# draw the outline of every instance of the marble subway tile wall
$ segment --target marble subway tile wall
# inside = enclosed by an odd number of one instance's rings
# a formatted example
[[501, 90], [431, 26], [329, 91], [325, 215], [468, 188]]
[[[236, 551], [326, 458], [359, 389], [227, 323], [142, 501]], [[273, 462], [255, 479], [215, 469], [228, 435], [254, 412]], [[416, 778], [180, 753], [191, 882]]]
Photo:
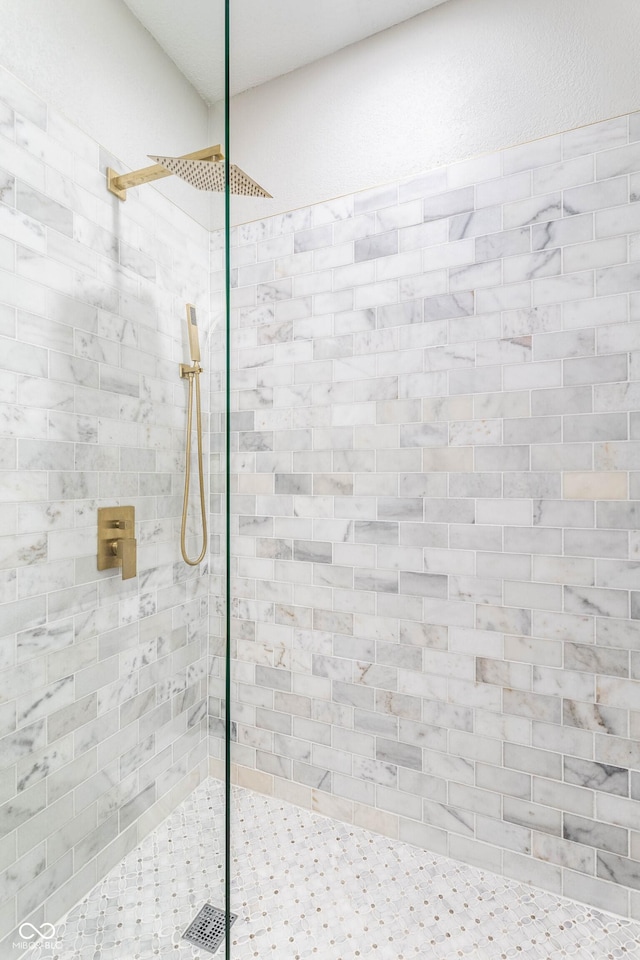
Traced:
[[234, 756], [240, 783], [623, 915], [640, 916], [640, 206], [640, 117], [637, 113], [426, 173], [420, 177], [239, 227], [233, 237], [234, 555]]
[[[206, 776], [206, 713], [208, 602], [208, 565], [195, 569], [181, 562], [179, 544], [187, 389], [178, 376], [178, 361], [188, 359], [184, 322], [184, 301], [196, 302], [205, 331], [209, 312], [209, 234], [149, 186], [132, 192], [123, 204], [105, 191], [104, 168], [116, 161], [3, 70], [0, 83], [0, 721], [0, 956], [15, 956], [16, 924], [54, 922]], [[96, 570], [97, 507], [132, 503], [137, 510], [138, 578], [122, 581], [119, 571]], [[190, 546], [198, 544], [192, 523]]]

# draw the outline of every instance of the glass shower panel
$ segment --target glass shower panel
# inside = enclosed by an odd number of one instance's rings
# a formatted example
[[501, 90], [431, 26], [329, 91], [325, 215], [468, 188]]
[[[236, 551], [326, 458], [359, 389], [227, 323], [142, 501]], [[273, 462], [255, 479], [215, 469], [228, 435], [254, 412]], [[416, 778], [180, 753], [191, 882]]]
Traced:
[[[181, 3], [177, 21], [173, 3], [8, 1], [0, 13], [0, 764], [0, 880], [5, 897], [0, 908], [0, 956], [118, 956], [191, 955], [192, 946], [181, 936], [205, 902], [224, 907], [225, 761], [224, 440], [225, 294], [224, 195], [199, 191], [154, 165], [148, 155], [185, 156], [224, 143], [224, 129], [213, 105], [224, 92], [224, 0]], [[194, 305], [201, 352], [202, 436], [209, 531], [202, 563], [185, 564], [180, 549], [186, 445], [188, 377], [181, 376], [181, 364], [193, 370], [185, 314], [186, 304]], [[194, 416], [190, 492], [185, 531], [187, 555], [197, 558], [202, 545]], [[201, 59], [180, 58], [169, 41], [180, 29], [185, 47], [197, 36]], [[99, 539], [97, 511], [108, 508]]]
[[[577, 955], [640, 951], [638, 896], [640, 845], [633, 843], [638, 799], [638, 665], [633, 662], [640, 638], [637, 584], [638, 512], [637, 331], [640, 309], [638, 177], [640, 121], [629, 69], [619, 98], [603, 106], [600, 81], [586, 74], [593, 110], [585, 117], [577, 61], [617, 68], [627, 54], [615, 31], [638, 32], [632, 18], [590, 25], [581, 5], [571, 32], [562, 25], [566, 5], [548, 4], [547, 18], [521, 19], [510, 2], [302, 3], [233, 6], [231, 28], [230, 157], [274, 198], [231, 196], [232, 628], [233, 810], [233, 960], [272, 956], [301, 959], [544, 955], [552, 942]], [[572, 35], [582, 50], [573, 62], [554, 48], [556, 37]], [[544, 77], [570, 75], [550, 93]]]

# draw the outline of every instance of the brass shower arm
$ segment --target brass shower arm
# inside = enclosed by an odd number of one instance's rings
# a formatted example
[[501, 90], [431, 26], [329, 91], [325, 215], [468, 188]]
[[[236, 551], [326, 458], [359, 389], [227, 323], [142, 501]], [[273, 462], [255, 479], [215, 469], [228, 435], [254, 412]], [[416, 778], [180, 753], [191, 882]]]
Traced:
[[[121, 200], [126, 200], [126, 192], [128, 188], [134, 187], [166, 177], [171, 176], [172, 172], [158, 163], [129, 173], [119, 174], [111, 168], [107, 168], [107, 189]], [[220, 144], [184, 155], [181, 159], [206, 161], [204, 160], [219, 161], [224, 159]]]

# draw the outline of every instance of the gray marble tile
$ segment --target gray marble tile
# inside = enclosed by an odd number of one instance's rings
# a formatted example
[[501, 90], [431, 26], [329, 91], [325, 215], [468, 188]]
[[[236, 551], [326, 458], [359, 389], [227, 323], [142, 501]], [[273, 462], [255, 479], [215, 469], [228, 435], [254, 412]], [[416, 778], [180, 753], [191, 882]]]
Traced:
[[621, 796], [629, 796], [629, 774], [625, 769], [604, 764], [594, 763], [590, 761], [567, 757], [564, 762], [564, 777], [567, 782], [598, 789]]
[[640, 862], [628, 858], [619, 856], [614, 853], [602, 853], [597, 854], [597, 875], [602, 878], [629, 887], [638, 889], [640, 885]]

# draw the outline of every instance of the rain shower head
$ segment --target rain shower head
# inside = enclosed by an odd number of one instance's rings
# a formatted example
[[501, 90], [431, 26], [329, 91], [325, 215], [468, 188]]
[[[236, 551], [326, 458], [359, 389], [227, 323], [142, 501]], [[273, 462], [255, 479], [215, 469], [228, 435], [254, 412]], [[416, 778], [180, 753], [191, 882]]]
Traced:
[[[151, 157], [158, 162], [151, 166], [124, 174], [119, 174], [111, 168], [107, 168], [107, 188], [121, 200], [125, 200], [127, 189], [176, 174], [193, 186], [201, 190], [223, 192], [225, 188], [225, 160], [219, 144], [179, 157]], [[232, 193], [241, 195], [272, 198], [270, 194], [234, 164], [230, 166], [230, 185]]]
[[[148, 155], [161, 166], [172, 173], [177, 175], [199, 190], [223, 192], [225, 188], [225, 161], [197, 160], [182, 158]], [[237, 166], [233, 164], [230, 167], [230, 185], [231, 193], [246, 196], [256, 196], [270, 198], [272, 196]]]

